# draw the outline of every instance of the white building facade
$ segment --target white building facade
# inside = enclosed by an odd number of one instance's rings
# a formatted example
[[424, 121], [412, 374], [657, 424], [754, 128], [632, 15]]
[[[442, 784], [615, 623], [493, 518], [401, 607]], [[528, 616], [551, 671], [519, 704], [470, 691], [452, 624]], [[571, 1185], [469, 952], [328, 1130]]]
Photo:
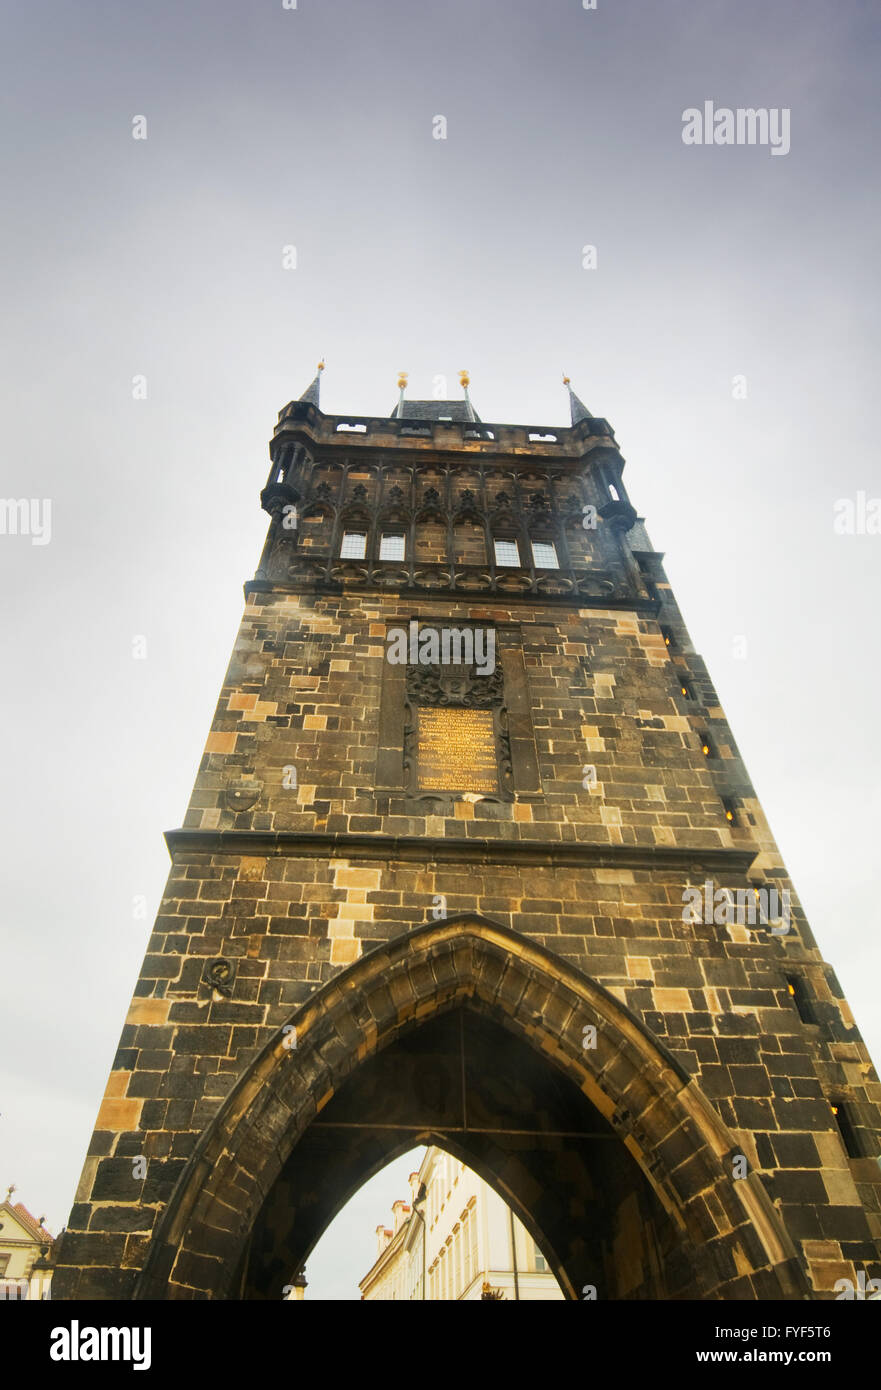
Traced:
[[428, 1149], [418, 1172], [410, 1175], [411, 1202], [395, 1201], [393, 1228], [377, 1227], [377, 1260], [360, 1282], [363, 1300], [479, 1300], [489, 1291], [505, 1300], [561, 1300], [563, 1295], [539, 1248], [499, 1195], [470, 1168], [443, 1150], [433, 1147]]

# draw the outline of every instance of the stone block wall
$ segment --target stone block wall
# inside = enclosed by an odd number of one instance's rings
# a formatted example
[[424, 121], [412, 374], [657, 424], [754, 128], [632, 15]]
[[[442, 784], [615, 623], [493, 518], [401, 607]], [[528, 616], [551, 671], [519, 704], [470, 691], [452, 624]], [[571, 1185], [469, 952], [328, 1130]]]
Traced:
[[[59, 1296], [125, 1296], [131, 1292], [155, 1224], [201, 1134], [245, 1069], [319, 987], [366, 952], [438, 916], [475, 912], [536, 941], [601, 984], [633, 1012], [697, 1080], [766, 1186], [818, 1292], [862, 1268], [880, 1274], [881, 1174], [871, 1155], [877, 1143], [881, 1089], [834, 976], [820, 956], [794, 895], [791, 931], [782, 937], [763, 924], [683, 920], [683, 893], [689, 886], [739, 889], [790, 884], [703, 665], [690, 646], [656, 557], [645, 561], [663, 600], [659, 618], [620, 610], [352, 591], [322, 596], [253, 585], [182, 829], [169, 836], [173, 865], [113, 1066], [69, 1226], [57, 1279]], [[406, 790], [401, 672], [387, 661], [387, 632], [417, 619], [423, 625], [479, 623], [496, 632], [513, 750], [513, 800], [421, 799]], [[864, 1155], [848, 1157], [830, 1104], [843, 1102]]]

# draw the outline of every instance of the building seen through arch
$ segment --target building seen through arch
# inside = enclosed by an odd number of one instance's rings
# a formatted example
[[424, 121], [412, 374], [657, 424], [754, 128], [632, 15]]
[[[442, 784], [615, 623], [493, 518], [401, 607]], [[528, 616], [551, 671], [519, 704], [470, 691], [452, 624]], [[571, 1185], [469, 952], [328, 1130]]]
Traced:
[[486, 1181], [460, 1161], [434, 1146], [426, 1150], [419, 1168], [410, 1175], [409, 1201], [398, 1199], [392, 1205], [392, 1227], [377, 1226], [377, 1259], [359, 1283], [363, 1300], [478, 1300], [482, 1299], [540, 1301], [561, 1299], [562, 1294], [541, 1251], [518, 1219]]
[[342, 417], [321, 410], [320, 376], [279, 414], [262, 502], [271, 520], [182, 826], [166, 833], [172, 867], [104, 1093], [67, 1230], [58, 1245], [52, 1298], [273, 1300], [288, 1297], [323, 1232], [367, 1179], [420, 1144], [472, 1169], [507, 1204], [566, 1299], [613, 1300], [835, 1298], [837, 1283], [881, 1276], [880, 1084], [834, 972], [816, 945], [702, 659], [694, 649], [657, 552], [629, 496], [615, 432], [570, 390], [567, 427], [486, 423], [475, 413], [465, 376], [461, 401], [399, 399], [390, 416]]

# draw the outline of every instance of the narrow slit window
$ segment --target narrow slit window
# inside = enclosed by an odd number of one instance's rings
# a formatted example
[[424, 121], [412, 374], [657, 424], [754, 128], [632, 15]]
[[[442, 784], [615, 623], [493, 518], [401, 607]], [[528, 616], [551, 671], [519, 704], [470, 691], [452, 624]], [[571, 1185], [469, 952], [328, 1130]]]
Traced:
[[666, 647], [671, 648], [674, 646], [672, 630], [666, 627], [661, 627], [661, 633]]
[[717, 755], [715, 748], [708, 734], [704, 733], [699, 734], [701, 747], [701, 751], [706, 758], [715, 758]]
[[736, 805], [733, 799], [723, 797], [722, 802], [726, 820], [731, 825], [738, 826], [738, 819]]
[[617, 489], [614, 484], [609, 484], [609, 492], [610, 496], [613, 501], [619, 501], [621, 500]]
[[504, 539], [495, 539], [494, 544], [496, 565], [500, 567], [519, 567], [520, 563], [519, 547], [516, 540]]
[[863, 1149], [848, 1107], [840, 1099], [833, 1099], [830, 1103], [830, 1107], [841, 1137], [847, 1156], [856, 1159], [864, 1156]]
[[533, 560], [536, 568], [559, 569], [559, 564], [555, 545], [550, 542], [532, 541]]
[[343, 536], [340, 552], [340, 558], [357, 559], [364, 559], [366, 554], [366, 544], [367, 538], [366, 533], [355, 531], [346, 531]]
[[398, 533], [382, 534], [380, 548], [380, 560], [387, 561], [403, 561], [405, 557], [405, 535]]
[[787, 975], [786, 979], [787, 989], [802, 1022], [813, 1024], [817, 1022], [805, 980], [799, 975]]
[[681, 694], [685, 699], [694, 700], [694, 691], [691, 683], [687, 680], [681, 679], [679, 688]]

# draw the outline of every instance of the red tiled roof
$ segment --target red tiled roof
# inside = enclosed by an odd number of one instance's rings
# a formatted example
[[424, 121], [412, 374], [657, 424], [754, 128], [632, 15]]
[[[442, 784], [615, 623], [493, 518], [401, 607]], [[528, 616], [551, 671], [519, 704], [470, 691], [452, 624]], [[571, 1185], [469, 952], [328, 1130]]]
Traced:
[[41, 1242], [51, 1242], [55, 1239], [48, 1230], [40, 1226], [39, 1222], [22, 1203], [15, 1203], [12, 1209], [25, 1227]]

